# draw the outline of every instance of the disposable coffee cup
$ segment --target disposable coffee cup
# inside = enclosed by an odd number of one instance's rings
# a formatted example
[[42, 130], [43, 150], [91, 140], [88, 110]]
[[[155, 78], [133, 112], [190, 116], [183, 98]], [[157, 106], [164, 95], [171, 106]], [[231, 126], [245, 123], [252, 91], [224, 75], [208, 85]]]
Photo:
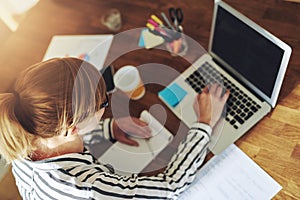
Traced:
[[145, 93], [145, 88], [140, 76], [139, 72], [136, 67], [128, 65], [124, 66], [117, 71], [114, 76], [114, 83], [117, 88], [122, 91], [130, 98], [134, 100], [137, 100], [143, 97]]

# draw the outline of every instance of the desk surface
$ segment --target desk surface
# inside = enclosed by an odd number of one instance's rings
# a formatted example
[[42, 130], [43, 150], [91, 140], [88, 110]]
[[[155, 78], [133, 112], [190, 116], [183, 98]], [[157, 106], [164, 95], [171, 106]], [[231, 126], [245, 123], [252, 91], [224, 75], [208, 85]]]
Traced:
[[[121, 31], [144, 27], [147, 19], [151, 13], [167, 12], [170, 6], [181, 7], [185, 15], [183, 24], [185, 33], [207, 49], [213, 9], [213, 0], [188, 0], [183, 2], [173, 1], [140, 1], [136, 0], [128, 2], [119, 0], [103, 1], [89, 0], [83, 1], [61, 0], [53, 0], [51, 1], [41, 1], [27, 14], [18, 30], [9, 37], [0, 47], [0, 92], [6, 91], [20, 71], [30, 65], [40, 61], [44, 55], [52, 36], [60, 34], [106, 34], [110, 33], [100, 22], [101, 15], [107, 8], [117, 8], [122, 12], [123, 25]], [[267, 1], [256, 0], [244, 2], [237, 0], [224, 0], [229, 4], [292, 46], [293, 52], [276, 108], [251, 130], [236, 142], [239, 147], [278, 182], [283, 188], [274, 199], [293, 199], [300, 198], [300, 127], [299, 123], [300, 113], [300, 72], [299, 68], [300, 62], [300, 13], [299, 14], [300, 4], [282, 1], [271, 0]], [[138, 66], [149, 63], [159, 63], [173, 68], [182, 72], [190, 63], [179, 57], [173, 57], [164, 51], [154, 50], [137, 50], [125, 54], [112, 61], [116, 69], [125, 64], [130, 64]], [[155, 93], [163, 87], [149, 84], [146, 89], [149, 91], [142, 101], [134, 102], [129, 106], [134, 106], [133, 115], [137, 115], [140, 111], [160, 102]], [[167, 111], [168, 120], [166, 126], [173, 130], [178, 129], [178, 120], [172, 113]], [[199, 56], [199, 52], [194, 51], [192, 46], [188, 52], [188, 60], [194, 60]], [[113, 42], [112, 51], [118, 51], [117, 43]]]

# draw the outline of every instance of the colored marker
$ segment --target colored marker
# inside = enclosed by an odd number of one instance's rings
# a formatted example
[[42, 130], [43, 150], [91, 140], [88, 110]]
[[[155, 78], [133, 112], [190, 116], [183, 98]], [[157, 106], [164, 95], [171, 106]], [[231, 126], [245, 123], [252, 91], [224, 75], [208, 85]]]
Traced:
[[155, 26], [153, 27], [156, 27], [160, 25], [153, 20], [152, 19], [148, 19], [148, 22], [153, 25]]
[[156, 16], [153, 14], [152, 13], [151, 18], [161, 26], [163, 26], [163, 22]]
[[154, 29], [155, 31], [155, 26], [153, 24], [149, 23], [146, 24], [146, 25], [149, 29], [153, 31]]
[[145, 25], [151, 30], [149, 31], [156, 35], [163, 37], [165, 41], [170, 42], [174, 39], [171, 38], [173, 37], [171, 36], [163, 29], [159, 27], [154, 27], [152, 24], [148, 23]]

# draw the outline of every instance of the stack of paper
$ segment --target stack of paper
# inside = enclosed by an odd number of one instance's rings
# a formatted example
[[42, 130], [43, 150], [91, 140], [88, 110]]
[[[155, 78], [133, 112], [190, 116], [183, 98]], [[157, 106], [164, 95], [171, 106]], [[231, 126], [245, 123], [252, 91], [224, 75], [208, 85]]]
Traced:
[[43, 60], [47, 60], [51, 58], [58, 57], [75, 57], [80, 58], [89, 62], [93, 64], [96, 68], [100, 70], [102, 68], [111, 45], [113, 39], [113, 35], [61, 35], [53, 36]]
[[234, 200], [247, 199], [251, 200], [255, 199], [266, 200], [270, 199], [283, 188], [264, 171], [252, 160], [232, 143], [222, 154], [215, 156], [211, 159], [200, 169], [199, 173], [190, 188], [179, 197], [180, 200], [195, 200], [201, 199], [220, 200], [218, 199], [227, 200]]

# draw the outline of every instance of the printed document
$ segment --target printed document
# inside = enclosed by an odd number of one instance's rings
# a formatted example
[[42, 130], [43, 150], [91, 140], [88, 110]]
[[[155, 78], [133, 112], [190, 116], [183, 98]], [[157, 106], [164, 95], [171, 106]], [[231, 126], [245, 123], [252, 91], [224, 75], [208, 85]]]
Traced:
[[198, 199], [213, 200], [220, 200], [218, 199], [227, 200], [239, 200], [241, 199], [246, 200], [255, 199], [266, 200], [270, 199], [278, 193], [283, 188], [273, 179], [242, 151], [236, 146], [233, 144], [219, 155], [215, 156], [206, 163], [200, 170], [194, 181], [191, 185], [189, 189], [184, 192], [178, 199], [183, 200], [194, 200]]
[[105, 35], [59, 35], [53, 36], [51, 41], [49, 45], [43, 60], [47, 60], [51, 58], [58, 57], [76, 57], [91, 63], [99, 70], [102, 69], [109, 50], [113, 39], [113, 35], [109, 34]]

